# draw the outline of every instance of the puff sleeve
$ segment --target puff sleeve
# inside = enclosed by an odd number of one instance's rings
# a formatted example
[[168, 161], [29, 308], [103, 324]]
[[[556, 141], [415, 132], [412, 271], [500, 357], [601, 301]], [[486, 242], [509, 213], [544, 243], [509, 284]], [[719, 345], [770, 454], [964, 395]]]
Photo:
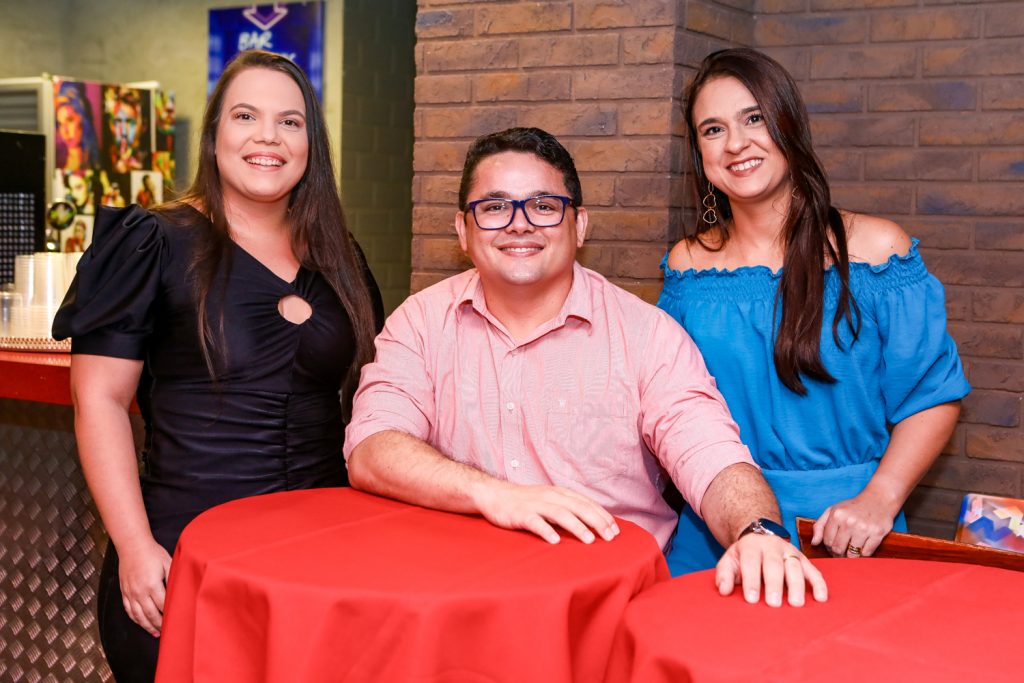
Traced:
[[[904, 257], [892, 257], [904, 261], [898, 283], [876, 293], [875, 313], [882, 344], [882, 370], [881, 387], [887, 423], [894, 424], [916, 413], [943, 403], [962, 399], [970, 390], [955, 343], [948, 333], [943, 285], [926, 268], [918, 253], [916, 239], [909, 254]], [[897, 271], [890, 262], [889, 270]]]
[[54, 319], [52, 333], [56, 340], [72, 337], [72, 353], [101, 355], [136, 360], [145, 359], [147, 340], [154, 327], [154, 304], [158, 296], [167, 243], [162, 225], [152, 213], [134, 205], [123, 209], [100, 207], [95, 222], [93, 243], [78, 263], [76, 275], [63, 302]]

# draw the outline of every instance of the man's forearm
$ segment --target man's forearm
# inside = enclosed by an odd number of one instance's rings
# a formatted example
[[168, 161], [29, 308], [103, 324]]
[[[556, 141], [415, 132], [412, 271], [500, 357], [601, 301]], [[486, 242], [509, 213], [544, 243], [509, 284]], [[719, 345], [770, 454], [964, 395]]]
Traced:
[[350, 482], [354, 488], [426, 507], [460, 513], [480, 513], [479, 498], [501, 483], [498, 479], [469, 466], [452, 460], [421, 440], [400, 431], [384, 431], [371, 435], [356, 446], [349, 457], [348, 465]]
[[762, 517], [781, 522], [778, 503], [770, 487], [757, 468], [745, 463], [738, 463], [730, 466], [719, 473], [707, 488], [701, 503], [701, 515], [715, 537], [723, 547], [727, 547], [737, 540], [740, 532], [754, 520]]

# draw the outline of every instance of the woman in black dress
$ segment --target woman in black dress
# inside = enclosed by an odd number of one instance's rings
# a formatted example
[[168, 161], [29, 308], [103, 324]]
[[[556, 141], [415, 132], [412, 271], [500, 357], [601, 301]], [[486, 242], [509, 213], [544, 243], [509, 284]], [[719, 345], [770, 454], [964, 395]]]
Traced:
[[[232, 499], [276, 491], [348, 484], [342, 456], [342, 407], [357, 382], [360, 366], [372, 356], [372, 339], [382, 317], [379, 291], [346, 227], [335, 182], [324, 119], [310, 83], [300, 69], [285, 57], [257, 51], [243, 53], [225, 70], [209, 102], [203, 123], [198, 174], [183, 200], [150, 212], [139, 207], [100, 210], [92, 242], [54, 324], [55, 338], [72, 337], [71, 378], [78, 449], [86, 479], [110, 537], [100, 581], [99, 624], [104, 649], [117, 681], [153, 681], [166, 582], [173, 549], [184, 526], [203, 510]], [[146, 426], [146, 442], [140, 483], [128, 413], [135, 394]]]

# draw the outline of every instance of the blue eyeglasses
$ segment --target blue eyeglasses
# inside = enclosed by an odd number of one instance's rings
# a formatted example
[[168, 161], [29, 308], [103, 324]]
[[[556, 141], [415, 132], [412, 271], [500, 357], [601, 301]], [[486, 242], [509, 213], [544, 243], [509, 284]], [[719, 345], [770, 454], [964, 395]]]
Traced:
[[491, 197], [473, 201], [467, 204], [467, 211], [471, 211], [478, 228], [485, 230], [499, 230], [507, 228], [513, 221], [516, 210], [521, 210], [529, 223], [537, 228], [553, 227], [559, 225], [563, 220], [566, 206], [571, 205], [572, 201], [569, 197], [556, 195], [541, 195], [521, 200]]

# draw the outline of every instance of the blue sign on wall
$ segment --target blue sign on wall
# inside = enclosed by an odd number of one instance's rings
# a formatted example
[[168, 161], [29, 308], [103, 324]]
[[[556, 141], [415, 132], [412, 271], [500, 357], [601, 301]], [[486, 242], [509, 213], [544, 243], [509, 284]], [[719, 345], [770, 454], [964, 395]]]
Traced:
[[209, 46], [208, 95], [212, 93], [217, 80], [228, 63], [242, 50], [261, 49], [287, 56], [304, 69], [322, 101], [323, 63], [323, 2], [318, 1], [266, 4], [240, 8], [214, 9], [209, 10]]

